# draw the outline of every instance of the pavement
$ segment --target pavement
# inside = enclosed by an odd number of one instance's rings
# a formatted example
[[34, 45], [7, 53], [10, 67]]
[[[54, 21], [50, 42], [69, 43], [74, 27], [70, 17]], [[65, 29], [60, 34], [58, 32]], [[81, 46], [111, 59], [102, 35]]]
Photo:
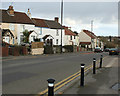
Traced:
[[105, 94], [109, 96], [112, 95], [110, 96], [116, 95], [114, 96], [118, 96], [118, 95], [120, 91], [117, 90], [120, 89], [119, 87], [118, 89], [118, 57], [120, 56], [106, 56], [108, 57], [104, 59], [103, 62], [103, 67], [101, 68], [97, 68], [96, 74], [92, 74], [92, 69], [85, 77], [85, 83], [84, 87], [81, 87], [80, 84], [80, 79], [76, 81], [68, 87], [60, 92], [60, 94], [66, 95], [65, 94], [77, 95], [84, 94], [82, 95], [89, 94]]

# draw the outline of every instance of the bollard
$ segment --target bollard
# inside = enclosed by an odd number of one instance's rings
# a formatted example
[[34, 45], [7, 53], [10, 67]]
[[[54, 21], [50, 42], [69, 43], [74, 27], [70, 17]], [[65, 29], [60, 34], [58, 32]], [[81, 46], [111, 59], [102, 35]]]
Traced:
[[81, 79], [80, 86], [84, 86], [84, 65], [86, 64], [81, 64], [81, 77], [80, 81]]
[[47, 80], [48, 82], [48, 96], [54, 96], [54, 84], [55, 80], [53, 79], [49, 79]]
[[96, 58], [93, 58], [93, 74], [96, 74]]
[[102, 61], [103, 55], [101, 55], [100, 62], [100, 68], [102, 68]]

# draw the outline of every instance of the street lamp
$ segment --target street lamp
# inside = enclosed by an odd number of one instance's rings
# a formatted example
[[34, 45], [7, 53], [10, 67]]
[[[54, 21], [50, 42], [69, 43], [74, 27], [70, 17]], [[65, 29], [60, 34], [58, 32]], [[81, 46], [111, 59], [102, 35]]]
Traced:
[[[93, 20], [91, 20], [91, 33], [93, 30]], [[91, 34], [91, 52], [92, 50], [92, 32]]]
[[[62, 26], [63, 20], [63, 0], [62, 0], [61, 5], [61, 26]], [[62, 52], [62, 27], [61, 28], [61, 54]]]

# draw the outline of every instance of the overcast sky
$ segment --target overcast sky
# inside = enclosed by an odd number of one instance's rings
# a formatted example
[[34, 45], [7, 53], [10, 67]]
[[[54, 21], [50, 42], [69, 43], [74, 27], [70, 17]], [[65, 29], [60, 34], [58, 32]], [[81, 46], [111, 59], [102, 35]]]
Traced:
[[[64, 5], [64, 10], [63, 21], [64, 25], [65, 25], [72, 28], [71, 29], [74, 31], [77, 31], [78, 33], [83, 29], [91, 30], [91, 20], [93, 20], [93, 32], [97, 35], [103, 36], [101, 35], [107, 36], [111, 35], [113, 36], [117, 36], [118, 34], [118, 3], [116, 2], [65, 2]], [[32, 15], [32, 17], [35, 17], [43, 19], [53, 20], [56, 16], [60, 18], [60, 2], [14, 2], [12, 5], [14, 6], [14, 10], [16, 11], [27, 12], [27, 9], [30, 8], [30, 11]], [[3, 4], [2, 2], [2, 9], [8, 9], [8, 6], [12, 3], [8, 2], [4, 2]], [[60, 19], [59, 20], [60, 22]]]

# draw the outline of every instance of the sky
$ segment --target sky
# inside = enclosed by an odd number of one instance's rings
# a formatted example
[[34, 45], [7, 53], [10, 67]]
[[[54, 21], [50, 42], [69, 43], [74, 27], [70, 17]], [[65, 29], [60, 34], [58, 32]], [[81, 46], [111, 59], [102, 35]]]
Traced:
[[[63, 25], [70, 27], [71, 27], [71, 30], [76, 31], [79, 33], [83, 29], [90, 30], [91, 32], [91, 22], [93, 19], [93, 33], [94, 33], [98, 36], [118, 36], [118, 2], [64, 2], [63, 7]], [[2, 2], [2, 5], [0, 9], [8, 9], [8, 6], [12, 4], [13, 6], [15, 11], [18, 11], [27, 13], [27, 9], [29, 8], [33, 18], [38, 18], [43, 19], [54, 20], [54, 17], [59, 17], [59, 21], [61, 24], [61, 19], [60, 21], [61, 15], [61, 3], [59, 2], [14, 2], [13, 0], [13, 3], [9, 2]]]

